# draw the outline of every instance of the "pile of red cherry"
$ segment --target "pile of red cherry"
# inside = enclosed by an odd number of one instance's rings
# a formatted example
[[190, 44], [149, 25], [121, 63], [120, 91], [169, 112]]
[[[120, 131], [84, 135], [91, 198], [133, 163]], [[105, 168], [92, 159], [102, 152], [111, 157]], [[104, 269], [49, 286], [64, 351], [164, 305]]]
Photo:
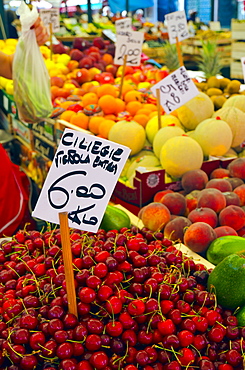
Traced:
[[93, 370], [119, 370], [196, 370], [223, 370], [244, 369], [245, 327], [239, 328], [234, 313], [217, 305], [215, 295], [206, 290], [208, 272], [203, 265], [197, 264], [183, 254], [167, 239], [159, 232], [154, 234], [145, 229], [139, 230], [133, 226], [130, 230], [123, 227], [120, 232], [99, 230], [97, 234], [81, 232], [75, 229], [71, 233], [71, 238], [78, 316], [68, 313], [68, 307], [64, 269], [62, 257], [60, 230], [47, 231], [42, 234], [37, 231], [19, 231], [10, 241], [2, 241], [0, 255], [0, 368], [11, 370]]

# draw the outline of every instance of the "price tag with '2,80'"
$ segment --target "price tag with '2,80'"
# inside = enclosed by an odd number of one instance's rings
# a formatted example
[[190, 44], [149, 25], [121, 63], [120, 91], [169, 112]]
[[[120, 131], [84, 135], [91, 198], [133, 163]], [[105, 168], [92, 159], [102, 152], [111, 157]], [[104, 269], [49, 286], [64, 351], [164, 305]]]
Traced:
[[169, 42], [172, 44], [176, 43], [176, 39], [177, 37], [179, 42], [189, 37], [189, 33], [188, 29], [186, 16], [185, 11], [175, 11], [177, 12], [170, 13], [164, 16], [167, 23], [168, 32], [169, 36]]
[[124, 57], [127, 56], [127, 58], [126, 65], [131, 66], [140, 66], [142, 48], [143, 40], [144, 36], [143, 33], [134, 31], [129, 31], [128, 30], [127, 35], [117, 35], [116, 49], [115, 53], [114, 64], [119, 65], [123, 65], [124, 63]]
[[159, 89], [160, 91], [160, 102], [165, 112], [169, 114], [176, 109], [180, 107], [193, 98], [199, 94], [199, 92], [194, 83], [188, 75], [186, 68], [182, 66], [174, 72], [162, 80], [151, 88], [151, 90], [156, 97], [157, 95], [156, 90]]

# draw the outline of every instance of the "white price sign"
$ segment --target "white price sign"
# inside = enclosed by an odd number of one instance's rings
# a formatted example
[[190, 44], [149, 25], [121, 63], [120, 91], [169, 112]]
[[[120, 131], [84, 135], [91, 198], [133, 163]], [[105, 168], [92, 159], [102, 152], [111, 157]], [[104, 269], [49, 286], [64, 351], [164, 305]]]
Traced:
[[243, 74], [244, 82], [245, 80], [245, 57], [242, 57], [241, 60]]
[[116, 21], [115, 22], [116, 31], [117, 35], [125, 35], [128, 31], [132, 30], [132, 19], [128, 17], [126, 18], [120, 19]]
[[185, 11], [184, 10], [182, 11], [178, 11], [165, 15], [165, 19], [167, 23], [167, 27], [169, 36], [169, 42], [172, 44], [176, 43], [176, 38], [178, 38], [178, 42], [188, 38], [189, 34], [187, 22]]
[[40, 17], [44, 25], [44, 26], [48, 28], [51, 23], [52, 25], [52, 30], [55, 34], [55, 32], [59, 32], [60, 28], [60, 17], [59, 8], [52, 8], [50, 9], [40, 9]]
[[123, 65], [124, 61], [124, 56], [127, 55], [127, 60], [126, 65], [131, 66], [139, 66], [141, 61], [141, 55], [144, 36], [144, 34], [140, 32], [133, 31], [129, 31], [128, 30], [127, 35], [117, 35], [117, 40], [114, 60], [114, 64], [119, 65]]
[[87, 134], [69, 129], [65, 129], [47, 177], [35, 208], [33, 212], [34, 217], [54, 223], [59, 224], [59, 213], [64, 212], [68, 212], [68, 219], [70, 227], [86, 231], [97, 232], [107, 205], [109, 201], [119, 176], [130, 153], [129, 148], [110, 141]]
[[191, 78], [189, 77], [185, 67], [182, 66], [174, 72], [162, 80], [151, 88], [152, 93], [157, 96], [156, 90], [159, 89], [160, 91], [160, 102], [165, 112], [169, 114], [170, 113], [184, 104], [196, 96], [200, 93]]

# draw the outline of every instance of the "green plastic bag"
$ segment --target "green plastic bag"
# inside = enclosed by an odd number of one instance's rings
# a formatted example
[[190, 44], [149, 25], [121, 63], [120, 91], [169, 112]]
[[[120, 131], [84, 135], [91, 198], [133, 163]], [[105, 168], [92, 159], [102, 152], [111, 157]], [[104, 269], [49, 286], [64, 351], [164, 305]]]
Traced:
[[13, 62], [14, 99], [16, 103], [19, 117], [23, 122], [30, 123], [41, 121], [49, 116], [52, 111], [52, 106], [50, 84], [50, 80], [46, 66], [36, 40], [35, 30], [30, 28], [35, 22], [38, 17], [38, 13], [36, 7], [33, 6], [31, 11], [23, 0], [17, 12], [20, 16], [20, 18], [22, 33], [19, 39], [16, 49]]

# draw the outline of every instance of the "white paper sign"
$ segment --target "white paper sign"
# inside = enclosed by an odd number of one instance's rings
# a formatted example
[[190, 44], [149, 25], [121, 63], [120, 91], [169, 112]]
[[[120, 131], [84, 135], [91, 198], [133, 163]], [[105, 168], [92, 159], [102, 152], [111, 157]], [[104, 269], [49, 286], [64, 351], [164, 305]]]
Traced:
[[53, 33], [58, 32], [59, 32], [60, 28], [60, 17], [59, 8], [52, 8], [50, 9], [40, 9], [40, 17], [44, 25], [44, 26], [48, 28], [51, 23], [52, 25], [52, 29]]
[[107, 205], [109, 201], [119, 176], [130, 152], [129, 148], [107, 140], [84, 133], [69, 129], [65, 129], [47, 177], [32, 216], [57, 224], [59, 223], [59, 212], [68, 212], [69, 227], [80, 229], [86, 231], [97, 232]]
[[155, 96], [157, 96], [156, 91], [158, 88], [160, 91], [160, 102], [165, 112], [169, 114], [170, 113], [184, 104], [196, 96], [200, 93], [191, 78], [189, 77], [185, 67], [182, 66], [174, 72], [169, 75], [162, 80], [151, 88], [151, 90]]
[[169, 36], [169, 40], [170, 44], [172, 44], [176, 43], [176, 39], [178, 36], [178, 41], [181, 41], [188, 38], [189, 34], [187, 22], [185, 11], [184, 10], [182, 11], [178, 11], [165, 15], [165, 19], [167, 23], [167, 27]]
[[115, 22], [116, 31], [117, 35], [125, 35], [126, 32], [132, 30], [132, 18], [127, 17], [127, 18], [120, 19], [116, 21]]
[[245, 80], [245, 57], [242, 57], [241, 60], [243, 74], [244, 82]]
[[119, 65], [123, 65], [124, 61], [124, 56], [127, 55], [127, 60], [126, 65], [131, 66], [136, 66], [140, 65], [141, 59], [142, 46], [143, 44], [144, 34], [140, 32], [134, 31], [129, 31], [128, 30], [127, 35], [117, 35], [116, 49], [115, 51], [114, 64]]

